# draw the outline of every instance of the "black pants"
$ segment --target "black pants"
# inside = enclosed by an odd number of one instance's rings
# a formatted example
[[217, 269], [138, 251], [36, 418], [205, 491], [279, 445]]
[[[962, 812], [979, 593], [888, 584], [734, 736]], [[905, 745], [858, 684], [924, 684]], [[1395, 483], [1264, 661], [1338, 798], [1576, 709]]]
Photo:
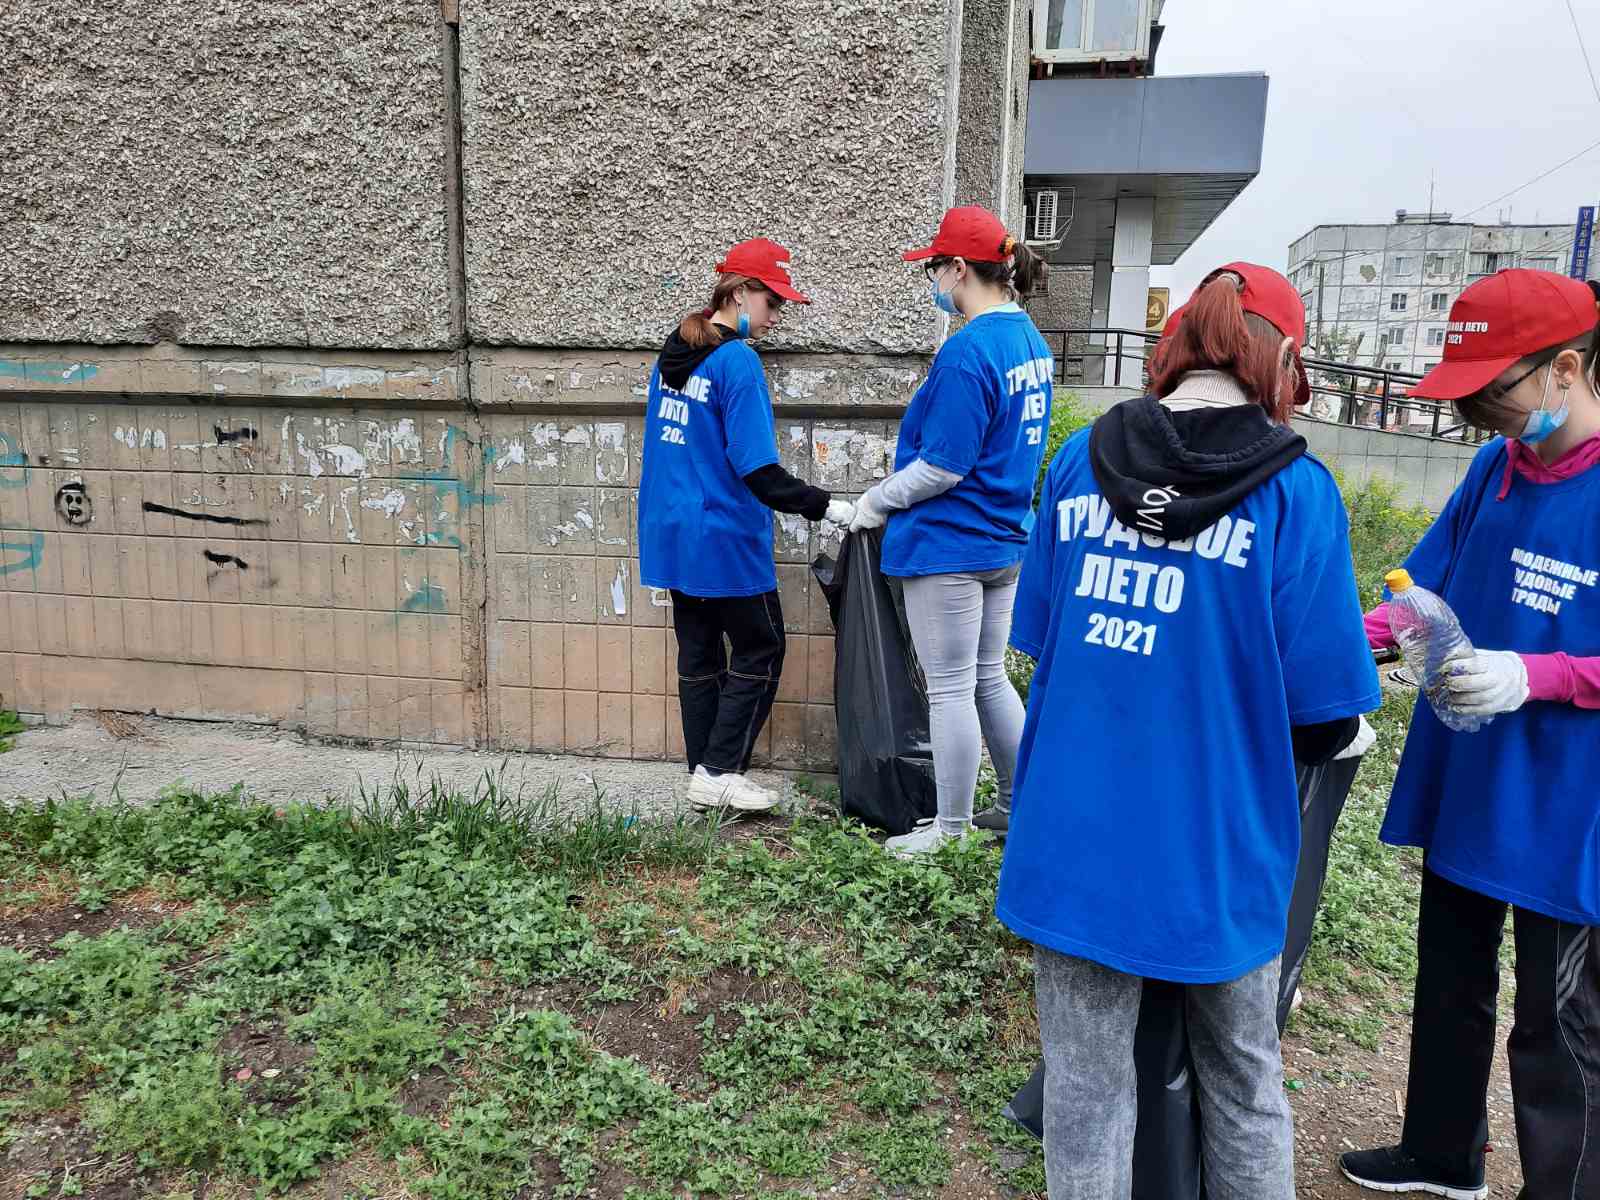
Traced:
[[722, 773], [747, 772], [755, 744], [768, 719], [779, 684], [786, 644], [778, 593], [728, 598], [699, 598], [673, 591], [673, 620], [678, 643], [679, 691], [688, 768], [692, 773], [699, 764]]
[[[1514, 1024], [1508, 1043], [1516, 1125], [1525, 1180], [1523, 1200], [1566, 1200], [1600, 1196], [1600, 930], [1514, 907], [1516, 994]], [[1507, 905], [1424, 871], [1418, 932], [1418, 969], [1403, 1147], [1422, 1162], [1472, 1175], [1481, 1168], [1488, 1136], [1486, 1098], [1494, 1047], [1500, 947]]]

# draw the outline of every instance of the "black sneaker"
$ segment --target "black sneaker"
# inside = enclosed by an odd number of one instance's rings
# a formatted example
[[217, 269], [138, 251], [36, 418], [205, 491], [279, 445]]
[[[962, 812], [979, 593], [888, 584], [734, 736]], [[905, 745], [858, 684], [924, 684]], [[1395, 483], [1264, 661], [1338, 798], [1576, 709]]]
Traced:
[[977, 815], [973, 820], [973, 825], [977, 828], [991, 832], [1003, 837], [1007, 834], [1009, 826], [1009, 810], [1003, 810], [997, 807], [992, 807]]
[[1422, 1193], [1445, 1197], [1449, 1200], [1485, 1200], [1488, 1194], [1481, 1166], [1475, 1178], [1456, 1176], [1422, 1164], [1399, 1146], [1350, 1152], [1340, 1155], [1339, 1165], [1346, 1177], [1363, 1188], [1392, 1194]]

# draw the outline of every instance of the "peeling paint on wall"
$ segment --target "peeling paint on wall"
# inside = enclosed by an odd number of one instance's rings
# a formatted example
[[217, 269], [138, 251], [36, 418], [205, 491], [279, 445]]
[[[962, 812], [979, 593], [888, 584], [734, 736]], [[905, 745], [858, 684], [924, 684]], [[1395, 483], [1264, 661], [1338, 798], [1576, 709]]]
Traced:
[[44, 384], [61, 384], [84, 383], [94, 378], [99, 372], [99, 367], [91, 364], [35, 360], [12, 360], [0, 359], [0, 377], [14, 378]]

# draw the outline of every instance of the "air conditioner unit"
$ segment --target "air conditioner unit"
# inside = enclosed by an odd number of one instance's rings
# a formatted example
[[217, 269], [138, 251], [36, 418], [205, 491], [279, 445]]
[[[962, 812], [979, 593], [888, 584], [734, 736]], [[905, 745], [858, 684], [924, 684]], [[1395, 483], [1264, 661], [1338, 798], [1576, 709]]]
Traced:
[[1026, 239], [1031, 245], [1055, 247], [1064, 239], [1072, 223], [1075, 195], [1074, 188], [1048, 188], [1031, 191], [1027, 198], [1027, 230]]

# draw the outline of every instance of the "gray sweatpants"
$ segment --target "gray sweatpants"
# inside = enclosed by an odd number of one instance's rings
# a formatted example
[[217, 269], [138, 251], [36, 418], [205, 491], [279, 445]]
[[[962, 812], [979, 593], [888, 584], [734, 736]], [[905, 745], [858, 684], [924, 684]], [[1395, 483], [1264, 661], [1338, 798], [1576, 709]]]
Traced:
[[[1035, 946], [1036, 998], [1046, 1068], [1043, 1118], [1048, 1200], [1127, 1200], [1132, 1194], [1132, 1162], [1136, 1116], [1136, 1079], [1133, 1049], [1143, 981], [1100, 964]], [[1276, 1013], [1280, 960], [1276, 959], [1236, 980], [1224, 984], [1186, 986], [1188, 1028], [1201, 1105], [1204, 1185], [1210, 1200], [1294, 1200], [1293, 1117], [1284, 1094]]]
[[1008, 640], [1019, 571], [1018, 566], [977, 574], [951, 574], [909, 578], [904, 581], [906, 613], [912, 640], [927, 683], [930, 706], [930, 727], [940, 826], [946, 834], [961, 835], [970, 826], [983, 739], [987, 744], [997, 773], [999, 807], [1009, 809], [1018, 750], [1024, 722], [1024, 708], [1005, 671], [1004, 652]]

